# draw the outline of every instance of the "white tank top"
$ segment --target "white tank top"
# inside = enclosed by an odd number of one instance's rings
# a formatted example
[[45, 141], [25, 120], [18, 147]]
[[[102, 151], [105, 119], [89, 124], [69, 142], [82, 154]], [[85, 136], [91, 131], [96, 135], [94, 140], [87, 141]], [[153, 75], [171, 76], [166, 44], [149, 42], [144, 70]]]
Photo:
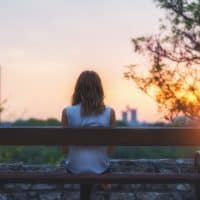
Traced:
[[[99, 174], [105, 171], [110, 167], [110, 163], [109, 158], [107, 152], [107, 147], [105, 146], [69, 146], [68, 156], [67, 161], [67, 167], [71, 172], [75, 174], [84, 173], [94, 173]], [[81, 116], [81, 106], [82, 105], [78, 104], [77, 105], [66, 107], [66, 112], [68, 120], [68, 127], [77, 128], [83, 127], [87, 126], [92, 127], [98, 126], [109, 127], [110, 123], [110, 118], [111, 108], [107, 106], [102, 114], [86, 116]]]

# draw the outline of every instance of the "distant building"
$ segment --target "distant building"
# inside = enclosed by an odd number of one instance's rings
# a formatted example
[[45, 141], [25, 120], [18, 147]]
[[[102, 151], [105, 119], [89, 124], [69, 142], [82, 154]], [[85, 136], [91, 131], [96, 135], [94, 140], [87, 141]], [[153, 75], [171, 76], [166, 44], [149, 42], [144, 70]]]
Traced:
[[[119, 121], [117, 122], [119, 127], [123, 127], [126, 126], [132, 128], [139, 127], [143, 128], [152, 127], [166, 127], [169, 125], [166, 123], [161, 121], [155, 122], [154, 122], [138, 121], [137, 116], [137, 109], [126, 106], [126, 109], [121, 112], [121, 120], [117, 120]], [[191, 120], [192, 119], [181, 116], [180, 118], [180, 116], [174, 121], [174, 125], [179, 126], [184, 124], [192, 126], [191, 121]], [[195, 124], [195, 125], [200, 127], [200, 121], [196, 121]], [[194, 125], [194, 120], [193, 123]]]
[[131, 121], [136, 122], [137, 120], [137, 110], [136, 109], [132, 109], [130, 110], [131, 116]]
[[137, 115], [137, 110], [135, 109], [130, 109], [131, 118], [129, 124], [129, 126], [134, 127], [134, 126], [138, 126]]
[[[122, 111], [122, 121], [127, 123], [127, 125], [131, 127], [138, 126], [139, 124], [137, 120], [137, 110], [129, 107], [128, 105], [127, 107], [127, 111]], [[130, 117], [128, 116], [129, 114], [130, 116]], [[127, 119], [129, 118], [130, 120]]]

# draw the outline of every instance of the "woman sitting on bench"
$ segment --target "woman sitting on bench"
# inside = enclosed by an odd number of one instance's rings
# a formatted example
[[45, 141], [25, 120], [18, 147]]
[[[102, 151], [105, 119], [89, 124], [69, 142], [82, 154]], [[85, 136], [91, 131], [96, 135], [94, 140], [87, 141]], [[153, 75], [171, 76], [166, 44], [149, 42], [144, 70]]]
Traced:
[[[72, 106], [69, 106], [63, 109], [62, 116], [62, 126], [65, 127], [79, 128], [82, 127], [111, 127], [111, 128], [115, 126], [115, 113], [113, 109], [109, 106], [105, 106], [104, 101], [104, 93], [100, 77], [96, 72], [92, 71], [83, 71], [80, 75], [76, 83], [74, 91], [72, 98]], [[98, 174], [109, 173], [110, 167], [110, 162], [108, 154], [112, 152], [113, 147], [99, 146], [71, 146], [67, 147], [63, 147], [64, 151], [68, 152], [67, 167], [67, 172], [74, 174], [93, 173]], [[80, 184], [80, 200], [89, 200], [92, 188], [92, 184]], [[112, 188], [110, 184], [102, 184], [103, 189], [108, 189]]]

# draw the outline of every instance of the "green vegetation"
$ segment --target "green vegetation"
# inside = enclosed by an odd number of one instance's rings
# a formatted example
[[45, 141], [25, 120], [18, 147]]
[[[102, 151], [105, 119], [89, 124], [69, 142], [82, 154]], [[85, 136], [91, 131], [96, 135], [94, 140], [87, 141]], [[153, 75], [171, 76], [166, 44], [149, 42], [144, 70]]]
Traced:
[[191, 158], [195, 155], [194, 154], [195, 151], [200, 149], [200, 147], [187, 147], [189, 148], [183, 147], [148, 147], [144, 146], [136, 147], [129, 147], [119, 146], [121, 147], [117, 147], [116, 152], [113, 157], [115, 158], [136, 159], [153, 159], [160, 158], [158, 159], [167, 158], [175, 158], [173, 159], [182, 158]]
[[[14, 162], [22, 162], [28, 164], [47, 164], [51, 165], [58, 164], [65, 159], [66, 155], [63, 154], [60, 147], [56, 146], [52, 147], [38, 146], [33, 146], [29, 147], [21, 146], [14, 147], [8, 146], [10, 147], [1, 147], [0, 150], [0, 161], [1, 163]], [[130, 147], [118, 146], [120, 147], [116, 147], [114, 154], [113, 153], [112, 158], [117, 159], [140, 159], [167, 158], [189, 158], [193, 157], [195, 151], [199, 149], [200, 149], [200, 147], [185, 148], [171, 147]]]
[[124, 121], [120, 120], [116, 120], [116, 126], [119, 127], [127, 127], [127, 123]]
[[58, 119], [50, 118], [46, 120], [37, 119], [33, 118], [28, 119], [30, 120], [18, 120], [16, 121], [11, 125], [16, 126], [31, 126], [29, 127], [36, 126], [61, 126], [61, 125], [60, 121], [56, 120]]
[[1, 147], [0, 150], [0, 161], [1, 163], [10, 162], [22, 162], [28, 164], [47, 164], [51, 165], [53, 164], [57, 164], [61, 161], [64, 160], [64, 155], [59, 147], [54, 147], [36, 146], [10, 146], [6, 147]]

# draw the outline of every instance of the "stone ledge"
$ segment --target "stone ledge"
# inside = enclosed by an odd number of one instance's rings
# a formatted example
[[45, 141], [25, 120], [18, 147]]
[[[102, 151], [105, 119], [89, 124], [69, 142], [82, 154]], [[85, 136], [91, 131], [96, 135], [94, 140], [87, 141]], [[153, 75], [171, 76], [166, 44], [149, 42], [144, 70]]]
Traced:
[[[147, 184], [128, 184], [130, 185], [113, 184], [111, 192], [105, 192], [100, 189], [98, 185], [95, 185], [93, 188], [92, 200], [98, 200], [102, 199], [107, 200], [126, 200], [128, 199], [139, 200], [194, 200], [194, 186], [189, 184], [153, 184], [155, 185]], [[0, 200], [79, 200], [79, 185], [75, 184], [11, 184], [0, 184]], [[112, 172], [149, 172], [172, 173], [178, 173], [193, 172], [193, 159], [138, 159], [132, 160], [122, 159], [116, 160], [116, 159], [111, 161], [112, 167]], [[63, 164], [55, 166], [41, 165], [25, 165], [21, 162], [19, 163], [8, 163], [0, 164], [0, 170], [29, 171], [65, 171], [65, 165]]]

